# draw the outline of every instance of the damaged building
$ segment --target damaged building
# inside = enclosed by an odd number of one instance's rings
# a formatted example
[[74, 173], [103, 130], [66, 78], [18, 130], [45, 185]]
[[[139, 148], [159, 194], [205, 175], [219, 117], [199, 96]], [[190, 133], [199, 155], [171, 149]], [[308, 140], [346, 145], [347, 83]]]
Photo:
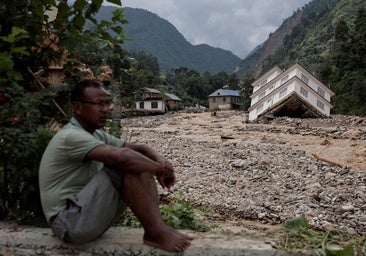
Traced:
[[269, 116], [285, 116], [301, 118], [329, 117], [332, 106], [330, 102], [331, 97], [335, 95], [328, 87], [323, 84], [304, 68], [300, 64], [295, 64], [285, 71], [276, 66], [252, 83], [253, 88], [253, 92], [251, 96], [251, 105], [249, 109], [249, 120], [252, 121], [260, 117]]

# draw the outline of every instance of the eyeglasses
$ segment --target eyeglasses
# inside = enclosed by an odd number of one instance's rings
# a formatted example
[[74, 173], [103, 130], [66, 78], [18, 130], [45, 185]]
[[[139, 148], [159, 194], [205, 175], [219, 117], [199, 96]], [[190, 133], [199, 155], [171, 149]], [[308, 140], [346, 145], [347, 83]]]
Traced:
[[112, 102], [110, 100], [102, 101], [97, 102], [84, 100], [78, 99], [77, 101], [84, 103], [95, 105], [96, 105], [101, 109], [105, 107], [110, 108], [112, 104]]

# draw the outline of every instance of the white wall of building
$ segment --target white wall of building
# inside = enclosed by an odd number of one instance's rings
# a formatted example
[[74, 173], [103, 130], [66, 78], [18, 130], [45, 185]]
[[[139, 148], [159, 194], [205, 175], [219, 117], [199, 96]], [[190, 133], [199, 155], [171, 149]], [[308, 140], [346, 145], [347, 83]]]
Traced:
[[[165, 111], [165, 103], [164, 105], [163, 101], [137, 101], [136, 104], [136, 110], [140, 110], [155, 111]], [[141, 108], [141, 102], [143, 102], [143, 108]], [[155, 108], [153, 108], [153, 105], [157, 105], [157, 107]]]
[[283, 71], [277, 67], [275, 67], [253, 83], [254, 88], [253, 89], [253, 94], [264, 86], [269, 83], [274, 79], [280, 75]]

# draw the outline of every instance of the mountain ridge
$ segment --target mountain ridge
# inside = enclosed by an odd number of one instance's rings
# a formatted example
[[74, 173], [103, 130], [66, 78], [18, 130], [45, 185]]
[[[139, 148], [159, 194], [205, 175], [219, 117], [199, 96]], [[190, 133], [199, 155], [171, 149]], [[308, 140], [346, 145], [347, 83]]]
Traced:
[[[124, 7], [124, 14], [128, 23], [122, 26], [128, 39], [123, 44], [128, 50], [141, 51], [150, 54], [156, 57], [162, 70], [167, 70], [185, 67], [195, 70], [201, 73], [208, 72], [214, 74], [222, 72], [233, 73], [237, 65], [241, 59], [230, 51], [215, 47], [210, 46], [206, 44], [193, 45], [185, 39], [183, 35], [168, 21], [149, 11], [137, 8]], [[112, 12], [116, 7], [108, 6], [103, 6], [96, 17], [100, 19], [109, 19]]]

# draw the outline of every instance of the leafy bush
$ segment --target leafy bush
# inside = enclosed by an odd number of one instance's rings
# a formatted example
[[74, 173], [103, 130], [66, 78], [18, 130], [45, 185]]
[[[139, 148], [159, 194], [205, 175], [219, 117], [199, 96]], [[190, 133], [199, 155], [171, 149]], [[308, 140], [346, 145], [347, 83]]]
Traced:
[[168, 204], [163, 205], [160, 207], [162, 214], [163, 218], [168, 225], [176, 229], [188, 229], [205, 232], [210, 230], [210, 227], [205, 219], [204, 215], [204, 211], [201, 209], [197, 209], [189, 202], [181, 199], [175, 198]]
[[[177, 198], [173, 198], [169, 203], [160, 205], [160, 210], [164, 221], [170, 226], [176, 229], [185, 229], [197, 231], [201, 232], [205, 232], [210, 231], [211, 227], [207, 220], [205, 216], [207, 209], [200, 209], [196, 207], [191, 203], [187, 201]], [[142, 226], [138, 220], [133, 214], [132, 212], [128, 211], [122, 215], [119, 225], [137, 228]]]
[[[35, 217], [43, 217], [39, 196], [38, 175], [38, 167], [43, 152], [52, 135], [50, 131], [42, 127], [31, 129], [25, 128], [23, 124], [19, 123], [15, 123], [12, 127], [2, 127], [0, 131], [1, 140], [0, 145], [2, 152], [0, 159], [0, 181], [1, 195], [0, 200], [2, 207], [0, 210], [0, 218], [14, 219], [20, 222], [27, 222]], [[17, 117], [17, 120], [23, 121]], [[18, 126], [17, 129], [13, 126]], [[24, 130], [28, 131], [26, 134]]]
[[0, 100], [1, 104], [0, 115], [0, 146], [1, 150], [0, 161], [0, 201], [1, 205], [0, 212], [0, 218], [23, 220], [31, 216], [41, 215], [41, 209], [39, 197], [38, 180], [38, 167], [41, 155], [52, 134], [43, 124], [49, 120], [46, 115], [42, 115], [41, 110], [49, 109], [50, 100], [50, 94], [48, 90], [42, 90], [32, 87], [31, 83], [26, 83], [27, 87], [18, 85], [25, 75], [14, 69], [15, 60], [22, 56], [30, 55], [26, 48], [21, 46], [23, 39], [28, 38], [27, 32], [21, 29], [14, 27], [9, 35], [0, 38], [0, 45], [9, 49], [9, 51], [0, 53], [3, 60], [0, 66]]

